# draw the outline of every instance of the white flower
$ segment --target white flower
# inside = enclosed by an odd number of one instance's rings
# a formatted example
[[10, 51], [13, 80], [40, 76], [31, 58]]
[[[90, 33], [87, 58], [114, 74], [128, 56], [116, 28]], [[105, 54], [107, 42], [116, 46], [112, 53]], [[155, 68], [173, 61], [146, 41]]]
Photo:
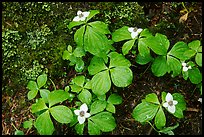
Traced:
[[129, 29], [128, 27], [128, 31], [132, 33], [131, 34], [132, 39], [133, 39], [139, 35], [139, 32], [140, 34], [143, 29], [139, 28], [139, 29], [136, 27], [132, 28], [134, 27], [130, 27]]
[[183, 62], [182, 61], [183, 71], [188, 71], [188, 69], [192, 69], [192, 67], [187, 65], [187, 63]]
[[202, 98], [199, 98], [198, 100], [201, 104], [202, 102]]
[[89, 16], [90, 12], [85, 12], [79, 11], [78, 10], [77, 15], [78, 16], [74, 17], [73, 21], [84, 21], [86, 18], [87, 17]]
[[80, 106], [80, 110], [74, 110], [74, 112], [77, 116], [78, 114], [78, 120], [80, 124], [83, 124], [85, 121], [85, 119], [91, 116], [88, 112], [87, 114], [88, 109], [87, 105], [85, 103]]
[[176, 108], [175, 107], [175, 106], [178, 102], [175, 100], [173, 100], [173, 96], [169, 93], [168, 92], [165, 99], [166, 101], [164, 104], [163, 102], [163, 106], [168, 108], [168, 111], [172, 112], [170, 113], [175, 113]]

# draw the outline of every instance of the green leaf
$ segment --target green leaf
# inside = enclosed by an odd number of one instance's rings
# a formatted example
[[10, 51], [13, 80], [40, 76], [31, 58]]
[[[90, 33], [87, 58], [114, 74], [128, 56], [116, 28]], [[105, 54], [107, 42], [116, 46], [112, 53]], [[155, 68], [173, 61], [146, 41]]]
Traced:
[[112, 82], [113, 82], [115, 86], [120, 87], [126, 87], [132, 83], [133, 75], [133, 74], [130, 68], [121, 66], [119, 67], [117, 67], [110, 69], [111, 76]]
[[184, 53], [189, 50], [189, 49], [186, 43], [185, 43], [181, 41], [180, 41], [176, 43], [168, 53], [168, 55], [171, 55], [181, 60], [186, 60], [189, 58], [186, 56], [184, 56]]
[[106, 94], [99, 96], [96, 97], [100, 100], [105, 101], [106, 101]]
[[110, 76], [109, 75], [109, 71], [107, 70], [100, 72], [93, 76], [91, 80], [92, 85], [92, 89], [93, 93], [97, 95], [97, 96], [102, 95], [106, 93], [110, 90], [111, 84]]
[[156, 94], [155, 93], [151, 93], [151, 94], [146, 95], [145, 99], [146, 101], [151, 103], [160, 104], [160, 103]]
[[178, 124], [177, 122], [175, 126], [165, 127], [161, 130], [159, 132], [167, 134], [168, 132], [173, 130], [179, 126], [179, 122]]
[[77, 46], [75, 50], [73, 52], [74, 56], [77, 57], [81, 57], [85, 55], [85, 51], [84, 51], [83, 47], [81, 47]]
[[162, 107], [161, 105], [155, 117], [155, 126], [158, 128], [156, 129], [160, 129], [163, 128], [166, 124], [166, 118], [162, 108]]
[[79, 135], [83, 135], [84, 128], [84, 124], [79, 124], [78, 122], [75, 126], [76, 133]]
[[41, 98], [34, 104], [32, 104], [31, 108], [31, 112], [34, 113], [38, 112], [45, 109], [49, 109], [48, 108], [45, 103], [43, 99]]
[[69, 86], [66, 86], [64, 90], [67, 92], [69, 92], [70, 88]]
[[78, 99], [83, 103], [90, 104], [92, 99], [92, 95], [87, 89], [83, 89], [81, 93], [78, 95]]
[[85, 77], [82, 75], [78, 75], [80, 76], [77, 76], [72, 80], [74, 84], [75, 83], [77, 85], [81, 87], [83, 87], [85, 81]]
[[193, 57], [196, 53], [196, 51], [189, 49], [190, 50], [186, 50], [184, 53], [184, 57], [185, 56], [189, 58]]
[[63, 52], [63, 54], [62, 59], [65, 60], [70, 60], [70, 59], [72, 55], [72, 53], [71, 53], [66, 50]]
[[202, 47], [201, 45], [198, 49], [198, 52], [202, 52]]
[[113, 105], [118, 105], [122, 103], [122, 97], [115, 93], [114, 93], [112, 94], [111, 94], [108, 98], [107, 102], [110, 103], [115, 104]]
[[143, 56], [139, 53], [136, 58], [136, 63], [141, 64], [139, 65], [144, 65], [148, 63], [153, 60], [153, 57], [149, 54], [148, 54], [144, 56]]
[[188, 70], [188, 74], [190, 81], [194, 84], [199, 84], [202, 80], [202, 76], [199, 69], [194, 67], [194, 68]]
[[147, 37], [149, 38], [145, 38], [143, 41], [145, 46], [146, 45], [155, 53], [159, 55], [166, 55], [167, 53], [167, 49], [165, 48], [167, 48], [161, 40], [160, 42], [160, 38], [154, 37]]
[[156, 33], [155, 38], [157, 38], [160, 44], [164, 46], [166, 48], [166, 52], [169, 48], [170, 43], [166, 36], [159, 33]]
[[75, 69], [77, 72], [82, 72], [84, 68], [84, 60], [83, 62], [82, 58], [77, 58], [76, 62]]
[[174, 77], [180, 74], [181, 72], [182, 65], [181, 64], [179, 60], [171, 56], [168, 56], [167, 54], [167, 63], [169, 67], [169, 70], [172, 71], [173, 71], [172, 77]]
[[68, 92], [66, 92], [63, 90], [55, 90], [51, 92], [50, 92], [48, 96], [49, 107], [50, 107], [56, 104], [64, 101], [69, 98], [69, 96]]
[[46, 89], [40, 89], [40, 95], [43, 99], [45, 102], [46, 103], [48, 103], [48, 93], [49, 95], [50, 91]]
[[47, 74], [44, 74], [40, 75], [37, 79], [38, 88], [40, 88], [46, 84], [47, 80]]
[[24, 132], [20, 130], [16, 130], [14, 134], [15, 135], [24, 135]]
[[91, 86], [91, 80], [88, 80], [85, 85], [84, 88], [89, 89], [91, 89], [92, 84]]
[[135, 40], [135, 39], [131, 40], [130, 40], [124, 43], [122, 47], [122, 51], [123, 55], [124, 55], [128, 54], [129, 50], [131, 50], [134, 44]]
[[60, 105], [52, 107], [49, 109], [51, 114], [54, 118], [55, 120], [61, 123], [69, 123], [71, 122], [73, 118], [73, 114], [71, 110], [67, 107], [62, 105]]
[[199, 47], [200, 47], [201, 44], [199, 40], [195, 40], [193, 41], [189, 43], [188, 42], [188, 47], [196, 51], [197, 52]]
[[197, 53], [195, 57], [195, 61], [201, 68], [202, 66], [202, 53]]
[[175, 113], [173, 115], [178, 118], [183, 118], [184, 116], [183, 115], [183, 111], [186, 110], [186, 103], [184, 97], [184, 96], [179, 93], [174, 93], [173, 95], [172, 93], [173, 99], [174, 101], [175, 99], [178, 103], [175, 105], [176, 109]]
[[33, 119], [30, 118], [29, 120], [23, 122], [23, 128], [30, 129], [32, 128], [33, 124]]
[[144, 37], [149, 37], [153, 36], [151, 32], [150, 33], [148, 29], [144, 29], [140, 34], [139, 36], [139, 40]]
[[99, 33], [94, 29], [91, 27], [89, 26], [88, 25], [85, 33], [84, 42], [84, 47], [85, 51], [87, 51], [94, 55], [101, 57], [102, 57], [110, 51], [111, 47], [111, 45], [106, 36], [106, 35]]
[[70, 53], [72, 53], [72, 46], [70, 45], [67, 46], [67, 51]]
[[115, 113], [116, 109], [115, 111], [115, 106], [111, 103], [107, 103], [106, 110], [112, 113]]
[[94, 123], [90, 120], [88, 118], [88, 131], [89, 135], [100, 135], [101, 134], [100, 130], [95, 123]]
[[82, 87], [75, 84], [71, 85], [70, 84], [71, 90], [72, 92], [76, 92], [76, 93], [80, 92], [83, 88]]
[[152, 67], [151, 65], [151, 69], [154, 75], [158, 77], [163, 76], [168, 71], [168, 67], [166, 59], [166, 56], [158, 56], [153, 62]]
[[186, 71], [182, 71], [183, 78], [186, 80], [188, 79], [188, 71], [184, 72]]
[[150, 55], [150, 50], [147, 45], [146, 42], [145, 38], [140, 38], [138, 42], [138, 49], [139, 53], [142, 57], [146, 57], [144, 56]]
[[28, 99], [29, 100], [30, 100], [36, 97], [36, 96], [38, 92], [38, 90], [33, 90], [29, 91], [27, 95]]
[[110, 34], [111, 33], [108, 28], [108, 25], [103, 22], [99, 21], [95, 21], [87, 24], [91, 25], [96, 31], [98, 31], [99, 33], [106, 34]]
[[116, 125], [115, 120], [111, 113], [109, 112], [102, 112], [100, 113], [99, 113], [89, 118], [89, 119], [93, 121], [93, 123], [95, 123], [99, 129], [103, 132], [109, 132], [115, 129]]
[[90, 10], [90, 14], [89, 15], [86, 19], [86, 22], [92, 18], [94, 16], [99, 13], [99, 10]]
[[162, 92], [161, 96], [162, 98], [162, 103], [161, 103], [162, 105], [165, 101], [166, 103], [166, 98], [165, 100], [167, 93], [166, 92]]
[[84, 43], [84, 39], [83, 41], [84, 38], [85, 26], [85, 25], [81, 27], [75, 32], [74, 36], [74, 40], [76, 43], [78, 48], [79, 47], [83, 47]]
[[107, 69], [106, 65], [104, 63], [103, 59], [99, 57], [95, 56], [94, 56], [91, 61], [89, 67], [88, 65], [88, 70], [90, 75], [94, 75], [103, 70]]
[[112, 34], [112, 40], [115, 42], [117, 42], [125, 40], [132, 39], [131, 36], [131, 34], [128, 30], [129, 27], [127, 26], [123, 26], [123, 27], [118, 29], [114, 32]]
[[98, 100], [94, 101], [91, 105], [90, 114], [92, 115], [103, 111], [106, 107], [106, 101]]
[[36, 82], [34, 81], [29, 81], [27, 87], [29, 90], [34, 91], [38, 90], [39, 89]]
[[135, 120], [141, 122], [141, 123], [149, 121], [153, 119], [157, 112], [159, 108], [159, 105], [153, 104], [154, 103], [149, 103], [144, 101], [144, 102], [141, 103], [136, 106], [133, 111], [132, 115]]
[[51, 120], [48, 109], [47, 111], [43, 113], [37, 118], [35, 123], [34, 125], [37, 129], [38, 133], [41, 135], [52, 135], [55, 129], [52, 121]]
[[123, 55], [116, 52], [112, 52], [107, 55], [110, 57], [110, 63], [109, 68], [122, 66], [126, 67], [130, 67], [131, 65], [130, 61], [126, 59]]
[[84, 21], [80, 21], [76, 22], [77, 21], [73, 21], [69, 23], [68, 28], [69, 29], [74, 28], [72, 27], [78, 26], [86, 23]]

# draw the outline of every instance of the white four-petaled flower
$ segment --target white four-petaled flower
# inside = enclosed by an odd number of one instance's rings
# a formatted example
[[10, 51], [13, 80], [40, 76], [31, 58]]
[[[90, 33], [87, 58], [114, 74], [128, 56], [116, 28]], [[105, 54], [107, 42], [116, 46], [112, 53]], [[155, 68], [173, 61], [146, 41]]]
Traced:
[[191, 69], [191, 66], [188, 66], [187, 63], [183, 62], [182, 61], [183, 71], [188, 71], [188, 69]]
[[175, 100], [173, 100], [173, 96], [169, 93], [167, 93], [165, 100], [167, 101], [164, 103], [163, 104], [164, 107], [167, 107], [168, 111], [172, 113], [175, 113], [176, 109], [175, 106], [178, 102]]
[[73, 21], [84, 21], [86, 18], [87, 17], [89, 16], [90, 12], [83, 12], [79, 10], [77, 13], [77, 15], [78, 16], [74, 17]]
[[77, 118], [80, 124], [83, 124], [85, 121], [85, 119], [91, 116], [90, 113], [87, 113], [88, 109], [87, 105], [85, 103], [80, 106], [80, 110], [74, 110], [74, 112], [77, 116], [78, 114], [78, 118]]
[[131, 34], [132, 39], [133, 39], [139, 35], [139, 32], [140, 34], [143, 29], [135, 27], [131, 27], [129, 28], [128, 29], [128, 30]]

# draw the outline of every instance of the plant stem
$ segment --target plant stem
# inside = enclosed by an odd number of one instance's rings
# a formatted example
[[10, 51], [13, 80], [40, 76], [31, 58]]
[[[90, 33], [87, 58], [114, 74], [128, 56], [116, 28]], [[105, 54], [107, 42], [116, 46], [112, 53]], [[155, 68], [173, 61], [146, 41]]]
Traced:
[[56, 87], [53, 81], [49, 78], [52, 83], [54, 87], [54, 90], [56, 90]]
[[[153, 125], [152, 126], [151, 122], [147, 121], [147, 123], [149, 123], [152, 128], [157, 132], [159, 132], [159, 131], [155, 129]], [[150, 131], [151, 131], [151, 130], [150, 129]]]
[[15, 129], [16, 130], [18, 130], [13, 123], [13, 121], [11, 124]]

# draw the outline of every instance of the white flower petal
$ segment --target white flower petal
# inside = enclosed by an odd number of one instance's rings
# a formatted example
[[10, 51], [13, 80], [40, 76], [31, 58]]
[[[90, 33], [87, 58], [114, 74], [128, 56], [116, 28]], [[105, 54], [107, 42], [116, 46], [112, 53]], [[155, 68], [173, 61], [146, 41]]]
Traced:
[[169, 101], [173, 101], [173, 96], [169, 93], [167, 93], [166, 97], [166, 101], [169, 102]]
[[91, 116], [90, 113], [85, 113], [85, 118], [87, 118]]
[[83, 17], [80, 18], [81, 21], [83, 21], [87, 18], [83, 16]]
[[80, 110], [74, 110], [74, 113], [77, 115], [79, 115]]
[[133, 32], [134, 28], [132, 27], [128, 28], [129, 33], [130, 32]]
[[77, 17], [74, 17], [73, 21], [80, 21], [80, 20], [79, 16], [75, 16]]
[[175, 100], [173, 100], [173, 105], [177, 105], [175, 104], [179, 103]]
[[82, 117], [78, 116], [78, 120], [80, 124], [83, 124], [85, 121], [85, 117]]
[[83, 14], [81, 13], [83, 12], [79, 10], [77, 13], [77, 15]]
[[137, 33], [139, 33], [144, 29], [139, 28], [137, 31]]
[[201, 104], [202, 102], [202, 98], [199, 98], [198, 100]]
[[173, 104], [172, 106], [168, 106], [168, 111], [172, 113], [175, 113], [175, 106]]
[[85, 103], [80, 106], [80, 111], [84, 111], [86, 113], [88, 110], [88, 108], [86, 104]]
[[137, 35], [138, 37], [138, 33], [136, 32], [132, 32], [131, 35], [132, 39], [134, 39]]
[[168, 107], [169, 106], [167, 102], [163, 103], [164, 108], [165, 107]]
[[187, 67], [183, 67], [183, 71], [188, 71], [188, 68]]
[[188, 69], [192, 69], [192, 67], [190, 66], [188, 66]]
[[186, 67], [187, 64], [184, 62], [182, 64], [183, 67]]
[[89, 16], [90, 12], [83, 12], [83, 14], [85, 18]]

